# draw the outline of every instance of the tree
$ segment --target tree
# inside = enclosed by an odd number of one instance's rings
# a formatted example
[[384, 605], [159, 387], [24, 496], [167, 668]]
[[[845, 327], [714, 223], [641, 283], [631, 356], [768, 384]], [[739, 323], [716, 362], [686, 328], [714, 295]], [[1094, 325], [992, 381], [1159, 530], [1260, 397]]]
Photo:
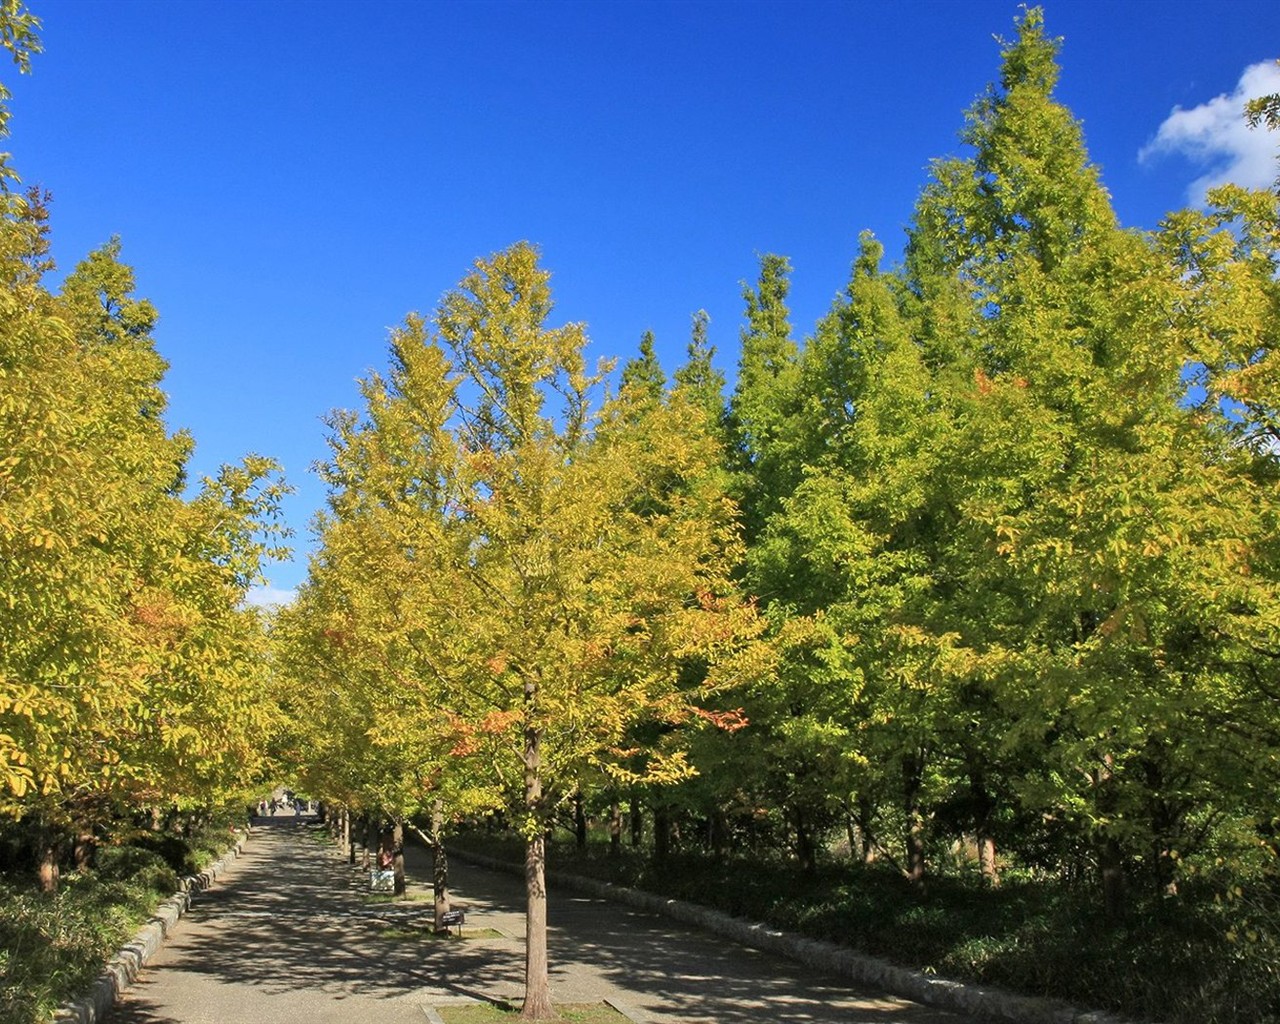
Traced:
[[681, 393], [688, 402], [697, 406], [717, 432], [722, 428], [725, 413], [723, 392], [725, 385], [725, 379], [722, 373], [714, 367], [715, 346], [709, 343], [708, 330], [710, 318], [705, 310], [700, 310], [692, 315], [691, 339], [688, 346], [686, 362], [673, 373], [673, 383], [675, 390]]
[[793, 339], [786, 299], [789, 289], [790, 263], [783, 257], [770, 254], [760, 257], [760, 274], [756, 290], [743, 286], [743, 297], [747, 305], [747, 326], [741, 331], [741, 350], [736, 384], [730, 402], [729, 427], [732, 459], [738, 476], [737, 488], [747, 542], [754, 542], [765, 522], [798, 481], [802, 462], [790, 436], [799, 428], [799, 411], [796, 407], [798, 348]]
[[[1171, 263], [1157, 238], [1118, 227], [1097, 170], [1089, 164], [1078, 125], [1053, 98], [1056, 44], [1045, 37], [1038, 10], [1022, 18], [1017, 40], [1005, 47], [1001, 84], [974, 108], [966, 134], [973, 157], [939, 164], [916, 217], [922, 232], [915, 263], [932, 275], [911, 289], [921, 297], [945, 267], [965, 285], [978, 310], [960, 344], [939, 351], [954, 365], [972, 373], [972, 386], [955, 390], [954, 426], [942, 466], [958, 525], [940, 551], [934, 579], [949, 582], [926, 623], [933, 637], [955, 635], [975, 677], [1013, 717], [998, 753], [1037, 766], [1018, 783], [1019, 799], [1088, 843], [1109, 911], [1120, 912], [1125, 878], [1141, 869], [1159, 885], [1171, 878], [1172, 852], [1194, 844], [1192, 820], [1211, 806], [1231, 807], [1235, 769], [1216, 753], [1203, 713], [1233, 699], [1221, 673], [1187, 660], [1188, 650], [1211, 650], [1208, 634], [1226, 624], [1209, 592], [1238, 592], [1240, 521], [1223, 513], [1243, 499], [1237, 459], [1223, 443], [1229, 429], [1189, 401], [1187, 378], [1198, 364], [1234, 373], [1248, 344], [1228, 356], [1205, 338], [1219, 266], [1201, 278], [1195, 265]], [[1260, 306], [1239, 324], [1251, 334], [1266, 303], [1263, 265], [1255, 259], [1257, 275], [1228, 272]], [[1178, 218], [1192, 251], [1201, 251], [1202, 229]], [[1265, 348], [1242, 359], [1265, 366]], [[1221, 235], [1209, 243], [1220, 255], [1228, 243]], [[1187, 583], [1213, 579], [1203, 592]]]
[[621, 374], [621, 391], [632, 390], [655, 401], [660, 399], [666, 390], [666, 378], [654, 351], [654, 337], [652, 331], [645, 331], [641, 339], [638, 356], [627, 362], [623, 367]]
[[[583, 779], [597, 772], [618, 780], [673, 780], [689, 772], [682, 750], [652, 749], [637, 757], [623, 742], [639, 721], [678, 723], [697, 717], [697, 697], [718, 683], [714, 668], [736, 645], [751, 612], [736, 601], [726, 575], [736, 553], [733, 510], [711, 472], [721, 455], [700, 408], [682, 397], [656, 402], [633, 386], [597, 408], [592, 397], [603, 376], [586, 372], [581, 325], [551, 328], [549, 277], [532, 246], [520, 244], [482, 261], [439, 305], [431, 332], [414, 316], [393, 337], [393, 373], [366, 383], [367, 416], [338, 418], [330, 516], [299, 614], [328, 609], [307, 631], [317, 652], [323, 636], [340, 656], [346, 686], [356, 690], [362, 733], [391, 765], [411, 764], [429, 792], [474, 790], [502, 800], [526, 841], [527, 943], [525, 1019], [551, 1017], [546, 957], [544, 836], [558, 801], [570, 798]], [[682, 686], [680, 664], [690, 660], [706, 667], [696, 689]], [[390, 807], [406, 807], [405, 796], [382, 792]], [[361, 578], [394, 582], [360, 587]]]
[[[43, 283], [49, 271], [46, 200], [37, 190], [18, 196], [9, 189], [15, 178], [6, 161], [0, 177], [0, 451], [0, 632], [0, 811], [21, 821], [37, 852], [44, 888], [56, 887], [59, 855], [69, 836], [90, 834], [126, 804], [205, 803], [236, 793], [261, 763], [257, 754], [272, 723], [270, 706], [260, 699], [265, 669], [261, 622], [242, 602], [272, 547], [280, 485], [269, 460], [251, 456], [241, 467], [226, 467], [191, 499], [182, 496], [191, 441], [185, 433], [169, 434], [163, 424], [165, 366], [150, 337], [156, 314], [150, 303], [132, 296], [133, 278], [114, 241], [81, 261], [56, 294]], [[22, 68], [35, 45], [33, 20], [10, 1], [0, 11], [0, 35]]]

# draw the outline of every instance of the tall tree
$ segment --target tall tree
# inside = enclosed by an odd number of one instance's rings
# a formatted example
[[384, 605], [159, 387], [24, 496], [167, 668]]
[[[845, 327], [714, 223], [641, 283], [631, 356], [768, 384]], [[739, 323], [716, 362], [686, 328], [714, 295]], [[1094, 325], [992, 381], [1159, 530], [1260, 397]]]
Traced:
[[[483, 261], [440, 303], [431, 333], [414, 317], [394, 336], [392, 375], [366, 384], [367, 419], [341, 419], [325, 543], [303, 596], [333, 593], [332, 639], [360, 650], [369, 679], [381, 672], [386, 692], [380, 697], [364, 687], [364, 730], [394, 763], [404, 763], [403, 743], [442, 750], [435, 771], [502, 797], [527, 844], [526, 1020], [552, 1017], [547, 971], [544, 837], [557, 801], [569, 798], [592, 772], [624, 780], [678, 779], [690, 771], [681, 750], [655, 748], [638, 760], [622, 741], [639, 721], [683, 722], [696, 716], [696, 698], [717, 682], [713, 672], [695, 691], [681, 686], [681, 660], [713, 666], [731, 649], [751, 612], [736, 602], [726, 574], [736, 555], [733, 510], [712, 473], [721, 456], [700, 408], [682, 397], [636, 409], [632, 387], [598, 408], [592, 396], [603, 375], [586, 372], [581, 325], [550, 326], [549, 277], [532, 246], [520, 244]], [[390, 568], [395, 584], [360, 592], [342, 562]]]
[[673, 388], [684, 396], [685, 400], [701, 409], [707, 420], [718, 432], [722, 427], [725, 414], [724, 399], [725, 377], [713, 364], [716, 350], [709, 340], [710, 317], [704, 309], [692, 314], [691, 338], [687, 348], [687, 360], [673, 375]]
[[633, 391], [649, 399], [656, 401], [666, 392], [666, 377], [656, 356], [654, 348], [655, 339], [652, 331], [645, 331], [641, 338], [638, 355], [624, 364], [621, 374], [621, 389]]
[[[270, 704], [262, 700], [265, 669], [261, 623], [243, 599], [271, 548], [280, 486], [270, 461], [254, 457], [224, 470], [191, 498], [182, 496], [191, 439], [164, 428], [163, 362], [150, 338], [156, 315], [151, 304], [132, 295], [134, 280], [114, 241], [83, 260], [54, 293], [44, 282], [49, 270], [44, 196], [11, 192], [15, 178], [6, 158], [0, 177], [0, 451], [0, 683], [0, 811], [22, 820], [37, 850], [44, 887], [55, 887], [59, 846], [70, 833], [89, 830], [122, 803], [198, 803], [235, 793], [261, 763], [257, 753], [271, 724]], [[22, 68], [34, 46], [34, 21], [15, 2], [0, 7], [0, 36]]]
[[1155, 880], [1168, 879], [1171, 851], [1189, 842], [1188, 815], [1207, 804], [1227, 779], [1197, 708], [1216, 707], [1226, 696], [1220, 675], [1192, 668], [1184, 658], [1188, 636], [1200, 633], [1213, 606], [1192, 601], [1184, 582], [1207, 576], [1226, 587], [1233, 571], [1222, 552], [1240, 541], [1239, 524], [1223, 516], [1223, 496], [1239, 491], [1232, 458], [1211, 423], [1187, 401], [1187, 370], [1197, 362], [1188, 325], [1170, 312], [1187, 309], [1188, 268], [1171, 265], [1150, 235], [1120, 229], [1096, 168], [1089, 163], [1078, 123], [1051, 97], [1058, 73], [1055, 41], [1046, 37], [1038, 9], [1021, 18], [1017, 39], [1005, 47], [1001, 82], [973, 109], [966, 134], [973, 156], [939, 164], [921, 203], [916, 264], [930, 274], [912, 292], [920, 296], [946, 267], [971, 293], [980, 316], [970, 319], [961, 344], [935, 350], [973, 376], [967, 394], [960, 390], [943, 470], [957, 522], [941, 552], [935, 578], [952, 582], [926, 623], [934, 636], [953, 635], [972, 663], [970, 670], [1014, 717], [1001, 748], [1035, 751], [1039, 767], [1019, 782], [1022, 799], [1088, 841], [1109, 909], [1120, 909], [1124, 877], [1143, 865]]
[[798, 347], [794, 341], [786, 301], [791, 267], [785, 257], [769, 254], [761, 257], [757, 288], [743, 287], [748, 322], [741, 332], [741, 352], [729, 416], [731, 455], [738, 476], [737, 485], [747, 541], [754, 542], [765, 522], [798, 481], [801, 462], [792, 437], [798, 427], [797, 390]]

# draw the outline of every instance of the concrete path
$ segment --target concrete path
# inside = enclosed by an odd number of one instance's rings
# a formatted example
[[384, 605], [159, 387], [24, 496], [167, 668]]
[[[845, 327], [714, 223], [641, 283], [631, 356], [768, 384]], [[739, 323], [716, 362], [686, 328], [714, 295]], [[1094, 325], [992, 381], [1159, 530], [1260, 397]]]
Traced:
[[[479, 1000], [519, 1001], [523, 978], [523, 891], [519, 878], [452, 861], [450, 867], [453, 906], [467, 908], [462, 940], [427, 937], [407, 929], [430, 921], [429, 866], [426, 851], [407, 850], [411, 901], [391, 901], [368, 894], [368, 876], [345, 862], [308, 818], [271, 817], [256, 827], [242, 854], [213, 888], [201, 895], [110, 1017], [111, 1024], [426, 1024], [441, 1005]], [[846, 983], [670, 921], [608, 901], [552, 890], [549, 907], [552, 999], [560, 1003], [608, 1001], [642, 1024], [755, 1024], [760, 1021], [823, 1024], [973, 1024], [971, 1020], [882, 995], [856, 991]]]

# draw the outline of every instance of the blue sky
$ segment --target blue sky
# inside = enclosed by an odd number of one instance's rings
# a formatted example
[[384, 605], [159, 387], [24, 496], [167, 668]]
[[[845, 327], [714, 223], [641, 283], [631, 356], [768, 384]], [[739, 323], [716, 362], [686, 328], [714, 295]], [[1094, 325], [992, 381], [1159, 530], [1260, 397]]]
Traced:
[[[52, 190], [53, 253], [64, 269], [115, 234], [161, 318], [155, 341], [168, 362], [169, 423], [196, 436], [195, 476], [252, 451], [277, 457], [297, 491], [286, 507], [299, 555], [269, 571], [274, 588], [288, 591], [304, 577], [310, 518], [324, 498], [310, 465], [325, 455], [323, 414], [357, 404], [355, 378], [385, 364], [387, 330], [413, 309], [428, 313], [477, 258], [525, 238], [541, 246], [558, 304], [554, 319], [586, 322], [594, 356], [628, 358], [650, 328], [668, 372], [682, 362], [692, 313], [706, 308], [722, 368], [732, 376], [742, 318], [741, 282], [755, 277], [758, 253], [781, 252], [794, 264], [791, 308], [798, 335], [807, 334], [846, 279], [860, 230], [873, 229], [894, 257], [931, 158], [957, 152], [964, 111], [999, 71], [997, 35], [1012, 36], [1015, 2], [814, 3], [324, 2], [32, 0], [45, 46], [28, 78], [0, 70], [13, 92], [9, 147], [23, 180]], [[1047, 2], [1047, 30], [1064, 38], [1059, 96], [1084, 123], [1087, 142], [1125, 224], [1154, 226], [1165, 212], [1193, 200], [1208, 178], [1255, 179], [1274, 170], [1275, 140], [1240, 130], [1240, 86], [1280, 92], [1280, 48], [1280, 4], [1258, 1]]]

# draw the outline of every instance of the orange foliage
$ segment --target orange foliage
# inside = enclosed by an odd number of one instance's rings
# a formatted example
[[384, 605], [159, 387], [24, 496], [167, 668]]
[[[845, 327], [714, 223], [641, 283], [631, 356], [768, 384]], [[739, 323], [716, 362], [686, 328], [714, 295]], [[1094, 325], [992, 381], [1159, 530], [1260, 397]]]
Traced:
[[487, 734], [494, 735], [504, 732], [510, 725], [521, 717], [521, 711], [511, 711], [493, 710], [486, 715], [479, 725], [480, 731]]
[[694, 707], [693, 713], [723, 731], [732, 733], [747, 726], [749, 721], [742, 707], [724, 711], [715, 711]]

